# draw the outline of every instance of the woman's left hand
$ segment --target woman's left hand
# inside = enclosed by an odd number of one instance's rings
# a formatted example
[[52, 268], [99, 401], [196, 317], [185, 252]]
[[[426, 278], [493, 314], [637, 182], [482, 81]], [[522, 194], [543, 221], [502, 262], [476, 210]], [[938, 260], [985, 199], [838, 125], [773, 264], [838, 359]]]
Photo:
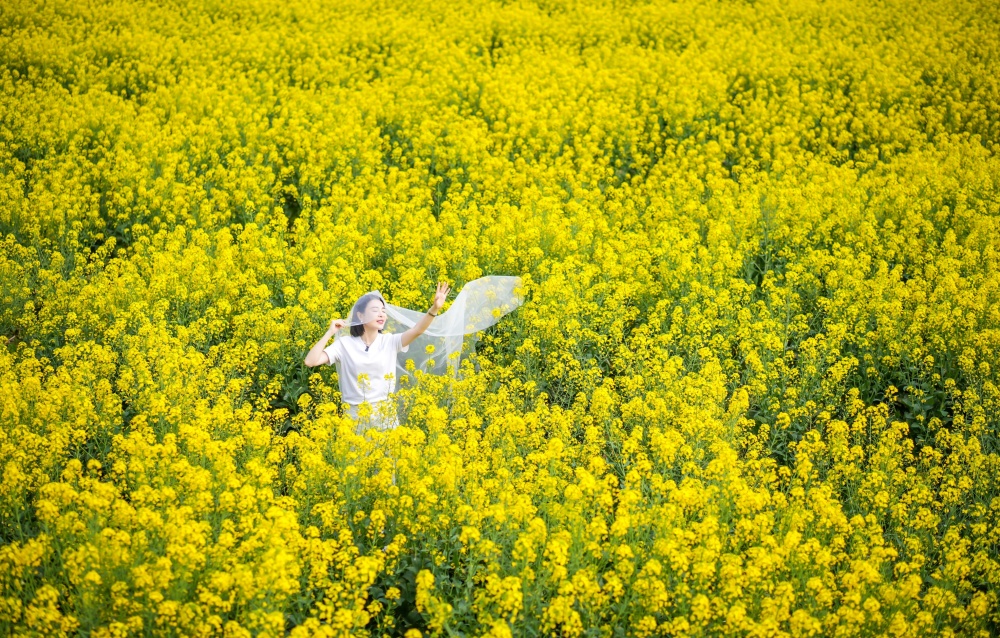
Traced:
[[432, 309], [435, 314], [439, 311], [444, 304], [448, 293], [450, 289], [449, 285], [445, 282], [438, 282], [437, 288], [432, 306]]

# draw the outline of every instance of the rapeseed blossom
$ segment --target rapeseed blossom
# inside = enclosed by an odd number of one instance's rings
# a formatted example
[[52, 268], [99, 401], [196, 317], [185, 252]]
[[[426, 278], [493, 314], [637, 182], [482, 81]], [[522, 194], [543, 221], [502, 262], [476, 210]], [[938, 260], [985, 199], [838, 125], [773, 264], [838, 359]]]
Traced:
[[[974, 2], [721, 1], [376, 3], [249, 0], [153, 4], [12, 1], [0, 15], [0, 567], [0, 631], [17, 635], [549, 635], [992, 635], [1000, 621], [1000, 420], [1000, 216], [1000, 41], [996, 6]], [[406, 308], [424, 304], [438, 279], [463, 283], [487, 274], [520, 275], [527, 302], [487, 332], [462, 360], [459, 380], [411, 371], [398, 393], [401, 428], [358, 434], [343, 409], [334, 368], [304, 369], [301, 357], [332, 316], [343, 316], [362, 292], [377, 288]]]

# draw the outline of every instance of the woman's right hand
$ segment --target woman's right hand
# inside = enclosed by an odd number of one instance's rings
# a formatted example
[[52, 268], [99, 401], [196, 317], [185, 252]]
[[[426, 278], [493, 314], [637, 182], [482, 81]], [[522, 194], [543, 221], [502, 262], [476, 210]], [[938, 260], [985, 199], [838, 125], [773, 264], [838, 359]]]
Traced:
[[341, 329], [347, 325], [347, 321], [343, 319], [332, 319], [329, 330], [331, 332], [335, 332]]

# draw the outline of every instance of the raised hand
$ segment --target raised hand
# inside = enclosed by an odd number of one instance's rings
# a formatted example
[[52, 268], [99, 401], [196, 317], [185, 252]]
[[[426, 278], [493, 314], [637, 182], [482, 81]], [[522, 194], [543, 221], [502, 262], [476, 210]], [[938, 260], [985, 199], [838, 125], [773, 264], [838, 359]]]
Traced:
[[438, 282], [437, 287], [432, 306], [432, 310], [436, 314], [444, 304], [446, 300], [448, 292], [450, 291], [449, 285], [445, 282]]
[[347, 325], [347, 321], [344, 319], [332, 319], [329, 330], [331, 332], [335, 332], [341, 329]]

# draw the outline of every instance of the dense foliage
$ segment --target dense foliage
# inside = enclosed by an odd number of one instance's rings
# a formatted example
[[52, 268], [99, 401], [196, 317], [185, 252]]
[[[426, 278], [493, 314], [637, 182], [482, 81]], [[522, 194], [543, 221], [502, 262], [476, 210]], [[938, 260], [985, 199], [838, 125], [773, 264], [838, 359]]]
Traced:
[[[0, 631], [38, 635], [420, 635], [995, 635], [1000, 621], [1000, 363], [1000, 10], [989, 0], [788, 0], [677, 2], [418, 2], [258, 0], [6, 0], [0, 8], [0, 341]], [[398, 306], [426, 307], [439, 278], [460, 285], [485, 274], [522, 276], [527, 302], [484, 334], [459, 381], [429, 376], [401, 393], [404, 428], [358, 437], [342, 413], [335, 368], [306, 369], [302, 357], [332, 319], [373, 287]]]

